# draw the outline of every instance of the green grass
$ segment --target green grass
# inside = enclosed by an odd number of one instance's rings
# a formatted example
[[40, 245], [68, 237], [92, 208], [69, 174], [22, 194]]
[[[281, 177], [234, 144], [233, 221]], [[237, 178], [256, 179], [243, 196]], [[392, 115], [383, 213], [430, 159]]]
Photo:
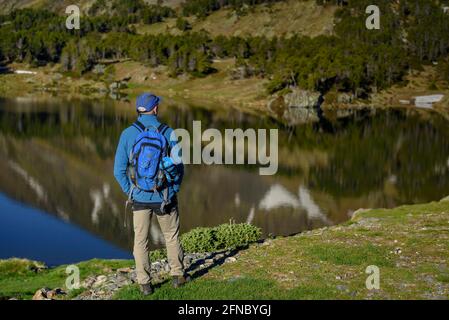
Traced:
[[[196, 279], [183, 288], [172, 289], [169, 282], [162, 283], [155, 293], [146, 299], [418, 299], [449, 298], [449, 269], [447, 265], [449, 258], [449, 237], [447, 232], [449, 225], [449, 202], [433, 202], [428, 204], [404, 206], [393, 209], [378, 209], [360, 213], [352, 220], [340, 226], [316, 230], [311, 233], [275, 239], [269, 246], [251, 245], [249, 249], [239, 252], [237, 261], [213, 269], [205, 275]], [[369, 265], [377, 265], [380, 270], [380, 289], [371, 291], [366, 288], [365, 282], [368, 275], [364, 272]], [[144, 299], [137, 286], [133, 285], [122, 289], [116, 293], [115, 299]], [[401, 253], [395, 253], [396, 248], [401, 248]]]
[[[449, 201], [399, 207], [392, 209], [377, 209], [357, 214], [351, 221], [338, 226], [320, 229], [290, 237], [280, 237], [273, 240], [267, 245], [252, 244], [246, 249], [239, 251], [234, 262], [215, 267], [182, 288], [173, 289], [169, 280], [156, 284], [156, 292], [147, 298], [142, 296], [137, 285], [126, 286], [115, 293], [114, 299], [339, 299], [449, 299], [449, 232]], [[64, 267], [35, 272], [36, 268], [20, 261], [17, 265], [11, 262], [7, 264], [0, 263], [0, 297], [16, 296], [27, 299], [40, 287], [62, 287], [65, 278]], [[130, 265], [131, 261], [115, 262], [94, 260], [79, 264], [83, 274], [104, 274], [120, 265]], [[380, 273], [380, 289], [371, 291], [366, 288], [365, 282], [367, 278], [366, 268], [371, 265], [379, 266]], [[73, 297], [78, 291], [68, 297]]]
[[310, 258], [314, 258], [334, 264], [339, 265], [343, 265], [360, 266], [365, 265], [392, 266], [391, 260], [388, 257], [388, 252], [386, 248], [374, 246], [370, 244], [364, 244], [360, 246], [354, 246], [350, 247], [338, 245], [326, 244], [314, 245], [307, 248], [306, 253]]
[[[30, 299], [38, 289], [45, 287], [54, 288], [59, 287], [65, 289], [65, 281], [67, 277], [65, 265], [54, 268], [44, 269], [40, 271], [33, 271], [30, 267], [37, 263], [21, 259], [0, 260], [0, 299], [6, 299], [12, 297], [20, 299]], [[84, 262], [78, 263], [81, 281], [91, 275], [102, 274], [106, 272], [110, 272], [114, 269], [132, 265], [132, 260], [104, 260], [94, 259]], [[75, 293], [71, 293], [69, 297], [73, 297]], [[77, 290], [78, 295], [81, 292]]]
[[292, 289], [286, 289], [279, 286], [273, 281], [247, 277], [231, 279], [226, 281], [207, 280], [189, 283], [183, 287], [178, 289], [173, 289], [169, 283], [164, 283], [161, 287], [156, 290], [154, 294], [148, 297], [143, 296], [136, 285], [130, 286], [118, 292], [114, 298], [121, 300], [140, 300], [145, 299], [154, 300], [193, 299], [193, 300], [222, 299], [234, 300], [263, 299], [271, 300], [282, 299], [328, 299], [332, 298], [329, 288], [325, 286], [309, 287], [299, 287]]

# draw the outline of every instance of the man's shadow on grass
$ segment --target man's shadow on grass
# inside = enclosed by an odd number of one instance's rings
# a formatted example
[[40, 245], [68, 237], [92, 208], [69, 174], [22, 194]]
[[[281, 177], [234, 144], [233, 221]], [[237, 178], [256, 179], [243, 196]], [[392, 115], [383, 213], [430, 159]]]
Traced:
[[[225, 263], [226, 259], [235, 256], [239, 252], [246, 249], [250, 246], [242, 246], [237, 249], [229, 250], [225, 250], [212, 253], [205, 257], [197, 260], [192, 263], [185, 271], [190, 275], [191, 280], [194, 280], [208, 273], [211, 269], [222, 265]], [[155, 289], [159, 288], [165, 284], [170, 281], [170, 277], [163, 280], [154, 284], [153, 286]], [[207, 259], [214, 259], [214, 262], [206, 267], [200, 268], [201, 265], [205, 264]], [[217, 259], [214, 258], [219, 255], [224, 255], [219, 258]]]
[[[212, 253], [206, 257], [198, 260], [191, 264], [186, 270], [186, 272], [191, 272], [197, 270], [190, 275], [192, 280], [200, 277], [206, 274], [213, 268], [220, 266], [225, 263], [227, 258], [230, 258], [234, 256], [239, 252], [248, 249], [248, 245], [235, 249], [220, 251]], [[197, 269], [198, 267], [205, 263], [207, 259], [213, 259], [215, 261], [207, 267]], [[214, 258], [219, 255], [224, 255], [221, 257], [215, 260]]]

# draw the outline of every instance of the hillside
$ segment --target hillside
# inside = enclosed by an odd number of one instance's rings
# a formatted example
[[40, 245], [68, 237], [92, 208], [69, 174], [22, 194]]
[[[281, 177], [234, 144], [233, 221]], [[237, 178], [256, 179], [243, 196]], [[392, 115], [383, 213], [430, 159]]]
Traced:
[[[65, 12], [65, 8], [70, 5], [74, 4], [74, 2], [70, 0], [15, 0], [0, 0], [0, 13], [6, 13], [16, 9], [32, 8], [47, 9], [53, 11], [58, 12], [62, 14]], [[87, 10], [96, 0], [80, 0], [76, 2], [82, 11]]]
[[[62, 13], [67, 6], [74, 4], [78, 5], [83, 12], [87, 12], [87, 11], [97, 0], [79, 0], [75, 2], [70, 0], [0, 0], [0, 13], [6, 13], [11, 11], [15, 9], [34, 8], [47, 9], [53, 11], [61, 12]], [[186, 0], [162, 0], [162, 4], [162, 5], [167, 6], [173, 8], [178, 8]], [[151, 5], [155, 5], [161, 2], [160, 0], [144, 0], [144, 2]]]
[[[255, 6], [243, 15], [239, 15], [232, 9], [222, 9], [214, 12], [204, 18], [199, 18], [195, 16], [188, 17], [186, 20], [190, 23], [193, 31], [207, 30], [213, 37], [220, 35], [231, 36], [265, 36], [270, 38], [274, 36], [290, 36], [297, 34], [313, 37], [324, 34], [331, 34], [333, 29], [334, 20], [334, 16], [337, 6], [330, 5], [325, 7], [316, 5], [315, 1], [305, 1], [290, 0], [283, 2], [275, 3], [270, 6], [262, 5]], [[156, 34], [169, 32], [171, 34], [180, 34], [181, 32], [176, 26], [176, 18], [170, 18], [162, 22], [149, 25], [141, 25], [137, 26], [137, 31], [142, 34]]]
[[[331, 34], [333, 26], [333, 17], [337, 7], [330, 5], [325, 7], [316, 5], [314, 0], [299, 1], [295, 0], [285, 0], [268, 6], [264, 4], [254, 6], [243, 14], [237, 14], [234, 9], [226, 8], [213, 12], [205, 18], [199, 18], [195, 16], [190, 16], [185, 19], [192, 25], [192, 31], [206, 30], [213, 36], [221, 35], [232, 36], [239, 36], [246, 35], [271, 37], [275, 36], [299, 34], [312, 37], [323, 34]], [[16, 9], [32, 8], [41, 9], [47, 9], [63, 15], [67, 6], [74, 3], [69, 0], [21, 0], [17, 1], [9, 0], [0, 0], [0, 13], [6, 13]], [[176, 18], [167, 18], [165, 21], [148, 25], [136, 25], [137, 32], [143, 34], [157, 34], [161, 33], [180, 34], [181, 32], [176, 26]], [[161, 4], [179, 11], [184, 0], [164, 0]], [[77, 2], [82, 12], [87, 13], [96, 0], [82, 0]], [[151, 5], [157, 5], [159, 0], [146, 0], [145, 3]]]
[[81, 1], [81, 8], [90, 15], [83, 15], [80, 31], [73, 32], [65, 27], [65, 15], [59, 11], [68, 1], [23, 1], [14, 5], [10, 0], [0, 2], [4, 8], [13, 6], [20, 7], [47, 8], [58, 12], [50, 12], [38, 9], [18, 11], [14, 13], [0, 16], [0, 66], [25, 65], [34, 68], [48, 68], [72, 79], [92, 79], [103, 84], [93, 85], [101, 91], [114, 81], [114, 63], [131, 61], [142, 65], [140, 79], [131, 81], [145, 88], [155, 69], [164, 71], [159, 73], [166, 83], [175, 83], [179, 89], [199, 98], [204, 92], [223, 97], [237, 97], [240, 88], [245, 88], [245, 97], [236, 104], [251, 102], [266, 105], [266, 100], [275, 99], [299, 89], [326, 96], [326, 103], [366, 105], [372, 102], [391, 106], [416, 95], [429, 92], [447, 95], [449, 75], [449, 14], [442, 7], [448, 1], [399, 0], [393, 4], [387, 0], [379, 0], [378, 4], [383, 14], [382, 29], [369, 31], [365, 26], [366, 0], [356, 0], [337, 6], [338, 2], [279, 0], [206, 0], [170, 1], [164, 6], [150, 2], [123, 0]]

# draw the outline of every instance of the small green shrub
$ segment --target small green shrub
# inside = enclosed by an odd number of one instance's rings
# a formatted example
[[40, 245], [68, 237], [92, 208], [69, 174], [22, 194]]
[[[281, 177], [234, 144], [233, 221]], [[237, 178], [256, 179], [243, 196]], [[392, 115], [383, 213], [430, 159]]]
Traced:
[[226, 249], [234, 249], [245, 246], [260, 239], [261, 233], [260, 228], [249, 224], [243, 223], [239, 224], [231, 223], [229, 224], [223, 224], [213, 228], [205, 228], [203, 227], [194, 229], [186, 233], [181, 236], [181, 243], [185, 252], [208, 252]]
[[209, 228], [199, 227], [201, 228], [196, 228], [186, 233], [181, 236], [181, 243], [183, 248], [185, 252], [208, 252], [212, 251], [217, 250], [217, 245], [214, 234], [215, 234], [214, 228]]
[[164, 259], [168, 256], [167, 255], [166, 249], [159, 249], [151, 251], [150, 251], [149, 255], [150, 259], [150, 261], [155, 261]]
[[239, 224], [223, 224], [215, 228], [215, 232], [216, 242], [217, 246], [221, 248], [232, 249], [244, 246], [259, 240], [261, 233], [260, 229], [252, 225], [244, 223]]
[[[208, 227], [201, 227], [193, 229], [181, 236], [181, 242], [184, 252], [189, 253], [194, 253], [211, 252], [228, 249], [234, 249], [246, 246], [260, 239], [261, 235], [261, 231], [258, 227], [245, 223], [238, 224], [232, 223], [224, 224], [212, 228]], [[163, 259], [167, 257], [165, 249], [158, 249], [150, 252], [150, 260], [154, 261]]]

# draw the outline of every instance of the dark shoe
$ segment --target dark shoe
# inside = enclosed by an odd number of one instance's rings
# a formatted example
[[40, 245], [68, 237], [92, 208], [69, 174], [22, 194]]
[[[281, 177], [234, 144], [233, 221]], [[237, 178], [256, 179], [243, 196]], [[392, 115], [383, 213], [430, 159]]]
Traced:
[[190, 275], [186, 274], [182, 276], [175, 276], [173, 277], [173, 281], [172, 283], [174, 288], [178, 288], [186, 283], [191, 281]]
[[151, 284], [147, 284], [143, 285], [140, 285], [140, 289], [143, 295], [148, 296], [146, 295], [151, 295], [154, 291], [154, 290]]

